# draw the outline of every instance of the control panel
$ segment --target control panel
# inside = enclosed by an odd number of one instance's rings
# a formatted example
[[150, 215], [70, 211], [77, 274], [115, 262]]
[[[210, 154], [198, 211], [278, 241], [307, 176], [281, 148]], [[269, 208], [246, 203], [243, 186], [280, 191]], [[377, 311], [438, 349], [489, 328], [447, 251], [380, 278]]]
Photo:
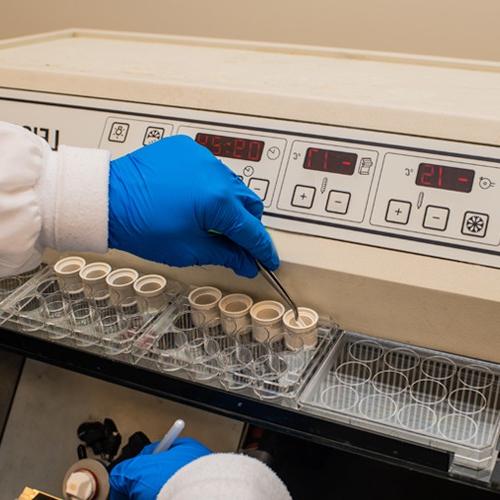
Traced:
[[437, 235], [444, 240], [468, 242], [480, 242], [484, 245], [498, 246], [500, 242], [500, 214], [499, 210], [500, 194], [496, 187], [500, 180], [498, 167], [474, 164], [474, 161], [467, 162], [415, 154], [396, 154], [390, 153], [385, 156], [381, 168], [381, 174], [376, 191], [376, 196], [371, 218], [371, 224], [387, 228], [393, 228], [415, 234]]
[[285, 138], [279, 138], [263, 133], [258, 134], [244, 133], [238, 130], [179, 126], [178, 133], [188, 135], [208, 149], [231, 167], [234, 172], [239, 175], [240, 179], [262, 199], [265, 207], [270, 207], [275, 190], [280, 168], [282, 163], [287, 142]]
[[377, 161], [377, 150], [350, 147], [337, 141], [321, 142], [299, 140], [293, 142], [286, 168], [285, 179], [283, 183], [278, 203], [278, 207], [284, 211], [295, 212], [306, 216], [311, 215], [333, 219], [356, 222], [362, 222], [365, 216], [369, 194]]
[[265, 205], [264, 223], [272, 228], [401, 251], [500, 268], [500, 147], [319, 124], [293, 121], [193, 109], [5, 89], [0, 89], [0, 116], [4, 120], [20, 124], [46, 139], [54, 150], [61, 144], [109, 149], [114, 158], [174, 134], [185, 134], [208, 149], [230, 167], [248, 187], [261, 197]]

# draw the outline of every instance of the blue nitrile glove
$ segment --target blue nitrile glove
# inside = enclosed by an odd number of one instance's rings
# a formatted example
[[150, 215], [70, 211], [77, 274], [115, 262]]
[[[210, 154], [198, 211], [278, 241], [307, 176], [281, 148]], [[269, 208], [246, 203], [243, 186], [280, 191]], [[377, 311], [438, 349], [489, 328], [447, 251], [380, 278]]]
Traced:
[[232, 268], [238, 274], [253, 278], [258, 272], [253, 258], [257, 258], [274, 271], [279, 265], [279, 259], [270, 237], [260, 221], [263, 211], [262, 201], [227, 167], [207, 149], [186, 136], [173, 136], [142, 148], [111, 162], [109, 182], [109, 247], [126, 251], [147, 259], [175, 266], [217, 264]]
[[212, 452], [196, 440], [189, 438], [178, 438], [167, 451], [156, 454], [152, 454], [158, 442], [146, 446], [136, 457], [121, 462], [113, 468], [110, 474], [110, 500], [154, 500], [165, 483], [181, 468], [191, 462]]

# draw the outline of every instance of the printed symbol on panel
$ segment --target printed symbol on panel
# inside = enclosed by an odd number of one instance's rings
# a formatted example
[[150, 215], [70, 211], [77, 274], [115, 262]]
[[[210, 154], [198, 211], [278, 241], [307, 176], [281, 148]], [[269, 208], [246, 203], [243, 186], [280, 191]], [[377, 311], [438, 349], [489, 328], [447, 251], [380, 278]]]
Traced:
[[465, 212], [462, 228], [462, 234], [467, 235], [478, 237], [485, 237], [489, 218], [487, 214], [472, 212]]
[[325, 176], [322, 180], [320, 190], [321, 193], [324, 193], [326, 190], [328, 183], [328, 178], [326, 177]]
[[145, 135], [143, 141], [143, 145], [149, 145], [162, 139], [165, 131], [165, 129], [160, 127], [147, 127]]
[[485, 190], [491, 188], [495, 186], [495, 184], [490, 178], [484, 177], [480, 177], [479, 180], [479, 184], [480, 188], [485, 189]]
[[473, 233], [478, 233], [482, 231], [485, 225], [485, 221], [482, 217], [476, 215], [472, 216], [471, 216], [466, 220], [466, 224], [467, 230]]
[[125, 142], [128, 132], [129, 128], [129, 124], [121, 122], [113, 122], [110, 131], [108, 139], [111, 142], [116, 142], [121, 143]]
[[278, 158], [279, 158], [281, 152], [279, 148], [276, 146], [271, 146], [267, 151], [266, 156], [271, 160], [275, 160]]
[[254, 168], [251, 166], [246, 166], [245, 168], [244, 166], [243, 172], [244, 176], [249, 177], [253, 175], [254, 173]]
[[360, 162], [360, 165], [358, 170], [360, 175], [369, 175], [370, 173], [371, 167], [373, 166], [373, 162], [371, 158], [362, 158]]
[[418, 196], [417, 203], [417, 207], [419, 210], [422, 206], [424, 199], [424, 192], [420, 192]]

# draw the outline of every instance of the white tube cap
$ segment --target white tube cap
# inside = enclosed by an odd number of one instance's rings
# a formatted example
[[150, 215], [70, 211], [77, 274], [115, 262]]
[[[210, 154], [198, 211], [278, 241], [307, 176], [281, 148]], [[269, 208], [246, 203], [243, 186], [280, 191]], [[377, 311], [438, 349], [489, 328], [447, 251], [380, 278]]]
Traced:
[[71, 473], [66, 483], [65, 491], [64, 493], [74, 500], [90, 500], [94, 497], [97, 487], [96, 480], [90, 472], [85, 470], [79, 470]]

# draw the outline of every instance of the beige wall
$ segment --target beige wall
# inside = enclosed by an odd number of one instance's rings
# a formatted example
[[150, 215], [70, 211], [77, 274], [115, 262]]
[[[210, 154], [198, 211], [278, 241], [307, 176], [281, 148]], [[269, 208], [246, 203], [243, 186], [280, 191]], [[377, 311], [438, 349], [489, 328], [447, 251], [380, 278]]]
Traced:
[[247, 0], [0, 0], [1, 7], [0, 24], [0, 38], [69, 27], [82, 27], [263, 40], [418, 53], [459, 57], [500, 60], [500, 37], [498, 24], [500, 20], [500, 0]]

